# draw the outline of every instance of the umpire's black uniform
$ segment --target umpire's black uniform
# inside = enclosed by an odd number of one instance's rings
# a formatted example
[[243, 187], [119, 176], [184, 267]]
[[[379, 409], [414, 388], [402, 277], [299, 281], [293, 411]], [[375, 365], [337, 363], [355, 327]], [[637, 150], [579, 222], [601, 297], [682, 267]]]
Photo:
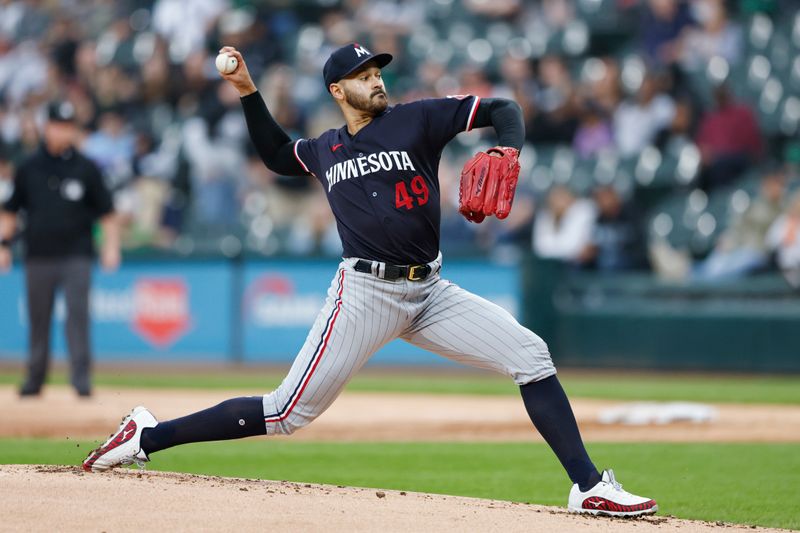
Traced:
[[[96, 165], [72, 147], [53, 155], [43, 143], [39, 151], [20, 164], [15, 176], [13, 193], [3, 206], [5, 210], [14, 213], [21, 211], [25, 214], [24, 246], [29, 326], [29, 356], [27, 378], [20, 392], [24, 396], [38, 394], [46, 377], [49, 361], [51, 320], [56, 290], [62, 288], [65, 298], [67, 315], [65, 332], [71, 363], [71, 381], [80, 396], [90, 396], [89, 289], [94, 252], [93, 245], [93, 224], [96, 219], [110, 213], [113, 209], [111, 196]], [[61, 117], [58, 110], [51, 108], [49, 120], [70, 120], [70, 117]]]

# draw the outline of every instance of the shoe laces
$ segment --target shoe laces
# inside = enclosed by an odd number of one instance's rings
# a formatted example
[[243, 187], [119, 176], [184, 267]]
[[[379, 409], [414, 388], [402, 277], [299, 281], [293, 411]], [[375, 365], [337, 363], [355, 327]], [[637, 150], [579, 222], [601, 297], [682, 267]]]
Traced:
[[625, 492], [623, 489], [622, 484], [618, 482], [615, 478], [613, 471], [613, 470], [609, 469], [607, 470], [608, 476], [608, 483], [616, 490], [621, 492]]

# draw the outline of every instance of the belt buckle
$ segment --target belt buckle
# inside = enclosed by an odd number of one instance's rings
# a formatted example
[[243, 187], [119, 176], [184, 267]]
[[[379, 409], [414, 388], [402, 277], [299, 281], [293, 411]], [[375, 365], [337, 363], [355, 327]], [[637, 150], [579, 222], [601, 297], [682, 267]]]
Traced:
[[[410, 265], [408, 268], [407, 279], [411, 281], [419, 281], [424, 279], [427, 275], [426, 269], [427, 265]], [[418, 269], [420, 272], [419, 276], [417, 273]]]

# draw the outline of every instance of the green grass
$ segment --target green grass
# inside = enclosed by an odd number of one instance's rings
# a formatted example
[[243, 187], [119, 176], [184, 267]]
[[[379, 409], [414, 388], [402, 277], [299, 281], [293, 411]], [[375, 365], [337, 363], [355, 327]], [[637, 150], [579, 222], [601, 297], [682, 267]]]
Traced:
[[[751, 376], [678, 375], [653, 373], [571, 372], [567, 371], [560, 374], [560, 378], [570, 397], [614, 399], [636, 401], [678, 401], [795, 404], [800, 404], [800, 376]], [[257, 392], [269, 391], [276, 387], [284, 377], [284, 372], [255, 367], [247, 370], [226, 369], [203, 371], [129, 371], [106, 369], [97, 372], [95, 379], [97, 385], [120, 387], [219, 389], [251, 390]], [[402, 371], [364, 372], [356, 376], [347, 387], [352, 391], [422, 393], [499, 395], [517, 395], [518, 390], [511, 381], [499, 376], [438, 369], [428, 373]], [[17, 384], [20, 380], [20, 373], [0, 369], [0, 384]], [[63, 372], [55, 372], [50, 382], [63, 384], [67, 382]]]
[[[160, 452], [152, 464], [151, 469], [228, 476], [334, 484], [451, 494], [564, 506], [570, 483], [549, 449], [543, 444], [507, 443], [313, 443], [253, 439], [243, 441], [197, 444]], [[800, 474], [800, 444], [600, 444], [587, 446], [597, 464], [617, 467], [616, 473], [629, 490], [658, 499], [661, 514], [687, 518], [800, 529], [797, 495]], [[68, 441], [0, 439], [0, 463], [78, 464], [93, 443]]]

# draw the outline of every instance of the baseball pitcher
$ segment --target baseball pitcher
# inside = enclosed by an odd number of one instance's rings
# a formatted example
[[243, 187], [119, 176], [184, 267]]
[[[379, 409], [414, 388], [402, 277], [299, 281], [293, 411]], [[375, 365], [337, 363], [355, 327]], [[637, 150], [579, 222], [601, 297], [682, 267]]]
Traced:
[[324, 83], [344, 117], [345, 125], [312, 139], [291, 139], [273, 119], [252, 80], [242, 55], [230, 46], [219, 51], [236, 59], [234, 71], [221, 75], [239, 91], [251, 139], [265, 164], [280, 175], [311, 175], [323, 185], [344, 247], [343, 258], [329, 286], [327, 299], [283, 383], [264, 397], [231, 399], [209, 409], [174, 420], [160, 422], [144, 407], [136, 407], [107, 442], [89, 455], [82, 465], [88, 471], [103, 471], [118, 465], [147, 462], [155, 452], [184, 443], [291, 433], [315, 420], [336, 398], [351, 378], [381, 346], [396, 338], [454, 360], [507, 375], [519, 385], [524, 405], [535, 427], [551, 446], [573, 483], [568, 499], [569, 510], [581, 513], [633, 516], [657, 512], [656, 501], [624, 491], [610, 470], [598, 472], [585, 450], [570, 404], [558, 380], [546, 343], [498, 306], [463, 289], [441, 277], [440, 230], [440, 190], [437, 173], [442, 150], [459, 132], [493, 126], [499, 145], [475, 156], [465, 164], [460, 183], [460, 213], [475, 224], [490, 216], [505, 219], [512, 207], [519, 170], [518, 156], [525, 134], [520, 106], [510, 100], [463, 95], [391, 105], [380, 71], [393, 59], [388, 53], [374, 54], [355, 42], [333, 52], [323, 68]]

